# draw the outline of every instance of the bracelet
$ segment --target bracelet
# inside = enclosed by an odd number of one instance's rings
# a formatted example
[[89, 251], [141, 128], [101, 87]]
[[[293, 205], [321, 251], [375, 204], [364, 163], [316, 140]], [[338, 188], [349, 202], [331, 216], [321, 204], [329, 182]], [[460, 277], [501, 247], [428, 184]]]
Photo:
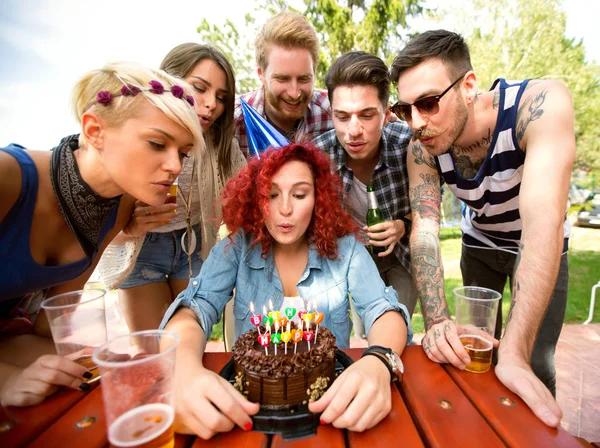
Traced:
[[403, 238], [409, 236], [412, 228], [412, 220], [409, 219], [404, 216], [399, 217], [401, 218], [397, 218], [400, 220], [404, 223], [405, 227], [405, 233], [403, 236]]
[[365, 352], [361, 357], [361, 359], [366, 356], [374, 356], [378, 359], [385, 365], [388, 370], [390, 374], [390, 381], [394, 381], [396, 377], [391, 367], [387, 361], [382, 357], [376, 353], [374, 352]]

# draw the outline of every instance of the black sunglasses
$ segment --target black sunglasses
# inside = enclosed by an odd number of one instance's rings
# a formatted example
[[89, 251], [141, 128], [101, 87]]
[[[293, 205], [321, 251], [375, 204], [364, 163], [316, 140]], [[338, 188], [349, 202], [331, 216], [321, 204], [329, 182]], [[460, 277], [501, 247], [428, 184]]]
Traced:
[[421, 115], [430, 116], [437, 114], [439, 111], [439, 102], [444, 95], [452, 89], [468, 72], [465, 72], [458, 78], [445, 90], [441, 94], [420, 99], [411, 104], [406, 104], [398, 102], [391, 106], [391, 109], [397, 117], [405, 121], [407, 121], [412, 118], [412, 106], [415, 106]]

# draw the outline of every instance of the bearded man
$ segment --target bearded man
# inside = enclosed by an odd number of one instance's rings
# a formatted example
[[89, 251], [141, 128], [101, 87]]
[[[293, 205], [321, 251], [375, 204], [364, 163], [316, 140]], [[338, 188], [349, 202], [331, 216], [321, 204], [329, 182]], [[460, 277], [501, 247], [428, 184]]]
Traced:
[[[319, 58], [319, 45], [316, 33], [305, 17], [294, 12], [286, 11], [276, 15], [267, 21], [258, 34], [255, 40], [257, 72], [263, 87], [240, 96], [291, 142], [310, 140], [333, 128], [330, 112], [330, 104], [326, 91], [314, 88], [315, 77]], [[249, 152], [246, 128], [239, 98], [236, 101], [234, 120], [235, 134], [243, 153], [249, 158]]]
[[[409, 192], [413, 222], [410, 244], [413, 274], [421, 302], [427, 333], [422, 344], [425, 353], [433, 362], [450, 363], [462, 370], [470, 360], [458, 337], [456, 325], [450, 318], [444, 292], [444, 278], [439, 243], [441, 183], [466, 204], [462, 220], [462, 247], [461, 268], [464, 285], [486, 287], [502, 293], [507, 279], [511, 280], [512, 301], [505, 332], [499, 345], [495, 373], [501, 382], [521, 397], [545, 424], [555, 427], [560, 423], [561, 411], [554, 400], [556, 376], [554, 354], [562, 326], [566, 304], [568, 280], [567, 248], [570, 229], [566, 214], [570, 177], [575, 155], [574, 112], [570, 93], [562, 82], [550, 80], [495, 81], [488, 92], [478, 94], [477, 78], [472, 68], [468, 46], [460, 35], [444, 30], [434, 30], [418, 35], [410, 41], [392, 63], [391, 78], [398, 86], [399, 101], [391, 108], [396, 115], [407, 122], [415, 134], [408, 153]], [[502, 318], [500, 306], [495, 338], [501, 336]]]

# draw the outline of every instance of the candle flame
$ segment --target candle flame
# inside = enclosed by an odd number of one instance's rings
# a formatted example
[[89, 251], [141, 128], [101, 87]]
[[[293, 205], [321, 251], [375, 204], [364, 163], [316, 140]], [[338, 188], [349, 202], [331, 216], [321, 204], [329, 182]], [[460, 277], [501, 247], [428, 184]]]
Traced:
[[254, 304], [251, 300], [249, 307], [252, 314], [255, 314], [255, 309]]

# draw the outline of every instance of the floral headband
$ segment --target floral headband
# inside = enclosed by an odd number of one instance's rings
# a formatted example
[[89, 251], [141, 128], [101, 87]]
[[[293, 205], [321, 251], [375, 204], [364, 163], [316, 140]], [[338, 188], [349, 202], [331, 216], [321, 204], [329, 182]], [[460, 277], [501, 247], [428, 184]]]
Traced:
[[[121, 96], [130, 96], [134, 97], [139, 93], [143, 91], [150, 92], [156, 94], [163, 94], [165, 91], [163, 84], [155, 80], [149, 81], [150, 89], [141, 89], [138, 87], [128, 84], [122, 87], [119, 94], [113, 94], [108, 91], [99, 91], [96, 98], [98, 103], [108, 107], [114, 98]], [[177, 98], [187, 101], [192, 106], [196, 105], [194, 99], [191, 95], [184, 95], [184, 89], [178, 85], [173, 85], [170, 89], [171, 94]]]

